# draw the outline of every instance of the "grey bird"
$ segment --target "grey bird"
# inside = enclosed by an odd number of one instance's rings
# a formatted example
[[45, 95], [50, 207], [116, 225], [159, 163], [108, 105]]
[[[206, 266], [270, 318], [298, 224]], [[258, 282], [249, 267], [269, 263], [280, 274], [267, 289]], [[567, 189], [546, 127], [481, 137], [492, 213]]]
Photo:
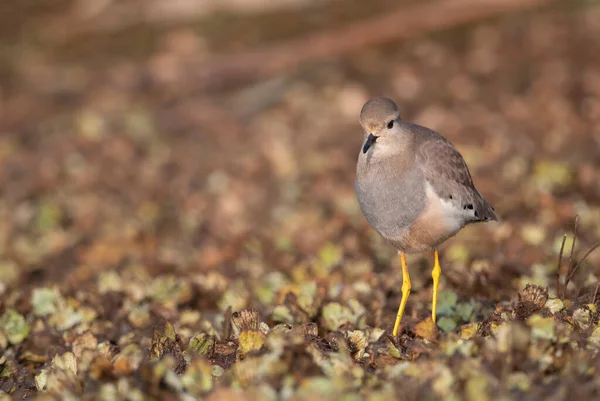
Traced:
[[494, 209], [475, 188], [470, 172], [462, 156], [452, 144], [437, 132], [422, 126], [401, 121], [397, 104], [387, 97], [375, 97], [365, 102], [360, 114], [360, 122], [364, 135], [363, 145], [358, 158], [355, 183], [355, 190], [362, 212], [374, 230], [396, 247], [400, 255], [403, 275], [402, 296], [392, 335], [397, 336], [401, 320], [411, 287], [406, 261], [406, 254], [434, 250], [432, 321], [436, 321], [439, 278], [441, 273], [437, 249], [444, 241], [458, 233], [465, 225], [476, 222], [497, 221]]

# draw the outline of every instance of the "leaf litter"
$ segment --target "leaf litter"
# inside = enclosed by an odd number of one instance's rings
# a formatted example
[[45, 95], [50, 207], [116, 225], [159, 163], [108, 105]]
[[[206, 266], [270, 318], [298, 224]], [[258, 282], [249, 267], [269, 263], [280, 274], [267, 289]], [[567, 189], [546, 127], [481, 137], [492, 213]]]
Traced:
[[[599, 375], [600, 332], [597, 294], [600, 258], [594, 250], [600, 234], [598, 134], [598, 56], [584, 60], [566, 55], [598, 45], [597, 12], [565, 13], [549, 10], [532, 13], [531, 21], [488, 21], [442, 37], [417, 38], [413, 43], [395, 44], [389, 55], [369, 52], [340, 61], [326, 72], [288, 77], [287, 90], [276, 102], [255, 98], [261, 113], [241, 116], [217, 106], [244, 103], [243, 91], [227, 89], [208, 95], [191, 88], [172, 87], [154, 80], [164, 66], [187, 62], [185, 50], [196, 33], [181, 26], [158, 44], [147, 62], [115, 58], [114, 65], [100, 67], [84, 60], [68, 62], [67, 48], [57, 48], [55, 59], [33, 47], [30, 56], [10, 54], [14, 67], [2, 72], [12, 78], [6, 107], [22, 106], [1, 124], [0, 155], [0, 399], [216, 399], [473, 400], [512, 399], [545, 400], [600, 398]], [[353, 197], [352, 174], [360, 137], [350, 120], [367, 96], [386, 87], [407, 106], [406, 118], [441, 130], [463, 150], [481, 187], [504, 217], [496, 227], [469, 227], [441, 249], [443, 273], [436, 326], [431, 319], [431, 259], [425, 254], [408, 260], [414, 285], [399, 337], [390, 334], [400, 297], [401, 275], [393, 250], [367, 226]], [[148, 75], [148, 88], [137, 88], [127, 80], [133, 74]], [[528, 39], [515, 42], [515, 28]], [[379, 82], [373, 88], [358, 82]]]

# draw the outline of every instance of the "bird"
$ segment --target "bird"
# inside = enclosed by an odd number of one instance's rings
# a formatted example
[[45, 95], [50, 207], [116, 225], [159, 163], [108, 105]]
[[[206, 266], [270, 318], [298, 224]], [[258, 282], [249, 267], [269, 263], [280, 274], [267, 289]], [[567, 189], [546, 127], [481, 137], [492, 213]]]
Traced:
[[401, 120], [397, 104], [390, 98], [380, 96], [369, 99], [362, 107], [359, 120], [363, 133], [363, 140], [357, 163], [354, 188], [362, 213], [374, 230], [397, 249], [402, 267], [402, 295], [393, 330], [393, 337], [397, 336], [411, 287], [411, 283], [405, 254], [434, 251], [432, 310], [431, 319], [436, 323], [438, 289], [441, 270], [437, 248], [445, 241], [455, 235], [468, 224], [498, 220], [494, 209], [477, 190], [467, 165], [462, 156], [452, 143], [434, 130]]

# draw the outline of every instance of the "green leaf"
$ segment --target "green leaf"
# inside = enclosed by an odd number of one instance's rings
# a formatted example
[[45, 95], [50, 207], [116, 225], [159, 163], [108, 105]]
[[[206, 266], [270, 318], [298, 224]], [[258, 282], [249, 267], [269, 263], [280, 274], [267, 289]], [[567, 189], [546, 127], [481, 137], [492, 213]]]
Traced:
[[4, 331], [9, 342], [14, 345], [19, 344], [25, 340], [30, 335], [30, 325], [26, 322], [24, 317], [14, 310], [11, 309], [6, 311], [0, 319], [0, 329]]
[[471, 300], [468, 302], [461, 303], [456, 306], [456, 314], [461, 320], [466, 322], [470, 321], [472, 316], [475, 309], [475, 300]]
[[61, 210], [57, 205], [47, 202], [43, 202], [40, 206], [37, 213], [35, 222], [35, 226], [38, 232], [45, 232], [54, 229], [59, 225], [62, 214]]
[[33, 308], [34, 314], [37, 316], [45, 316], [50, 315], [56, 312], [60, 306], [61, 302], [61, 296], [58, 290], [54, 288], [35, 288], [32, 293], [31, 301]]
[[439, 316], [449, 316], [454, 314], [454, 309], [456, 305], [458, 297], [454, 292], [450, 291], [443, 291], [439, 293], [438, 301], [437, 314]]
[[444, 316], [439, 319], [438, 320], [437, 324], [439, 328], [443, 330], [445, 332], [450, 332], [454, 330], [455, 330], [458, 325], [457, 321], [450, 317]]

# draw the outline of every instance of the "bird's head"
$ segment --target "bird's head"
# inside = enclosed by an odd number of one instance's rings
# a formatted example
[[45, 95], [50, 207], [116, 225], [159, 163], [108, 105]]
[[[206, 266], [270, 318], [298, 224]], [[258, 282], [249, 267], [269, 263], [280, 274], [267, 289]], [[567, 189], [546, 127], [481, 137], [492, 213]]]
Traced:
[[394, 101], [385, 97], [376, 97], [367, 101], [363, 106], [360, 115], [360, 123], [364, 133], [365, 139], [362, 152], [366, 153], [377, 143], [383, 145], [387, 142], [393, 140], [393, 135], [397, 134], [401, 131], [399, 126], [400, 118], [398, 107]]

